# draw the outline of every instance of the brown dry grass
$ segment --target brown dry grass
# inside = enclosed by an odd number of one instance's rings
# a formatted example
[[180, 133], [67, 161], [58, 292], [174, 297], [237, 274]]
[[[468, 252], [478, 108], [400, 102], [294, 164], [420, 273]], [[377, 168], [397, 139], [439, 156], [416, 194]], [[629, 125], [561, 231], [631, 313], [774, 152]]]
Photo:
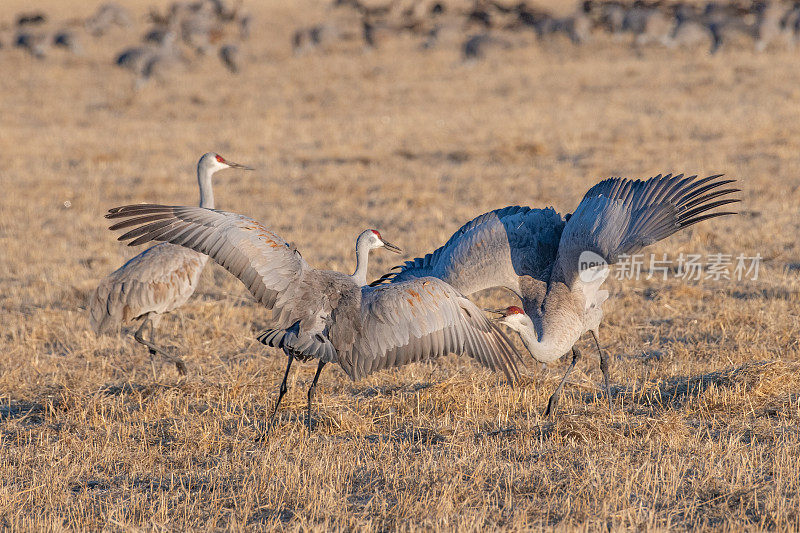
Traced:
[[[563, 529], [800, 529], [800, 348], [799, 344], [800, 72], [795, 54], [781, 50], [760, 54], [733, 48], [711, 58], [698, 51], [646, 50], [641, 54], [605, 40], [578, 50], [565, 43], [494, 52], [484, 62], [464, 67], [454, 49], [418, 53], [414, 43], [400, 38], [369, 54], [354, 48], [292, 57], [288, 32], [308, 16], [323, 17], [321, 2], [252, 5], [258, 20], [245, 71], [233, 79], [210, 58], [127, 101], [132, 79], [108, 65], [115, 51], [136, 39], [136, 32], [89, 43], [86, 58], [55, 55], [39, 63], [14, 50], [0, 49], [0, 214], [0, 524], [13, 529], [202, 529], [211, 528], [522, 529], [545, 526]], [[196, 298], [161, 326], [162, 335], [190, 364], [190, 376], [181, 380], [170, 365], [152, 364], [131, 338], [93, 335], [82, 305], [98, 280], [136, 251], [118, 245], [101, 216], [108, 207], [130, 202], [195, 203], [193, 168], [198, 155], [210, 149], [260, 169], [255, 173], [223, 172], [216, 181], [219, 206], [254, 216], [298, 244], [312, 265], [350, 270], [353, 238], [364, 227], [375, 227], [412, 254], [429, 251], [468, 218], [492, 208], [517, 203], [571, 210], [589, 185], [608, 175], [647, 176], [664, 171], [725, 172], [741, 180], [744, 215], [704, 224], [654, 247], [656, 252], [758, 252], [768, 259], [757, 282], [612, 281], [602, 341], [611, 353], [616, 413], [611, 419], [599, 390], [600, 373], [590, 344], [562, 399], [562, 416], [554, 425], [539, 416], [566, 363], [545, 371], [532, 366], [524, 384], [512, 390], [469, 362], [450, 358], [437, 365], [417, 365], [351, 383], [336, 369], [325, 371], [318, 394], [316, 431], [307, 439], [303, 425], [305, 391], [314, 372], [311, 364], [293, 372], [279, 428], [267, 444], [254, 441], [272, 403], [286, 359], [252, 340], [269, 316], [247, 299], [238, 283], [216, 266], [207, 270]], [[45, 10], [67, 17], [90, 12], [82, 2], [40, 1]], [[4, 21], [30, 3], [4, 0]], [[376, 276], [396, 258], [377, 253], [372, 271]], [[510, 301], [501, 293], [481, 297], [481, 303]], [[151, 2], [129, 0], [140, 14]]]

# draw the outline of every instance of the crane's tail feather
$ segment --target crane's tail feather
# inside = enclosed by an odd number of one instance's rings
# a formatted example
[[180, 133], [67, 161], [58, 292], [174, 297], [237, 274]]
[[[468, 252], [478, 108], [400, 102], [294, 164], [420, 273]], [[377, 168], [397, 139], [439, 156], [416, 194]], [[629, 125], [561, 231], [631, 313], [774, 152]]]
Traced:
[[125, 299], [125, 295], [116, 290], [104, 280], [98, 286], [90, 295], [88, 299], [87, 306], [89, 313], [89, 318], [92, 329], [98, 335], [106, 332], [119, 325], [128, 318], [126, 311], [127, 307]]
[[292, 353], [296, 357], [302, 361], [314, 358], [328, 362], [333, 362], [337, 360], [336, 351], [329, 339], [319, 334], [310, 334], [302, 333], [298, 335], [298, 329], [293, 327], [288, 330], [280, 329], [268, 329], [257, 336], [258, 341], [268, 346], [282, 349], [288, 353]]
[[283, 329], [267, 329], [256, 337], [258, 341], [265, 345], [272, 347], [281, 348], [283, 347], [283, 341], [287, 331]]

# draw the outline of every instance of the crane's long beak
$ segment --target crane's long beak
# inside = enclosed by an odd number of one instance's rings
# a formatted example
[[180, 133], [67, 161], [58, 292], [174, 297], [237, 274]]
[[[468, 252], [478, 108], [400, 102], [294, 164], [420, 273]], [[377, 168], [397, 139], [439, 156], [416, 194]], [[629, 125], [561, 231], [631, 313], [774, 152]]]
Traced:
[[230, 167], [232, 168], [236, 168], [244, 170], [255, 170], [254, 168], [226, 160], [226, 164]]
[[385, 248], [390, 251], [397, 254], [401, 254], [402, 253], [402, 249], [386, 241], [382, 241]]

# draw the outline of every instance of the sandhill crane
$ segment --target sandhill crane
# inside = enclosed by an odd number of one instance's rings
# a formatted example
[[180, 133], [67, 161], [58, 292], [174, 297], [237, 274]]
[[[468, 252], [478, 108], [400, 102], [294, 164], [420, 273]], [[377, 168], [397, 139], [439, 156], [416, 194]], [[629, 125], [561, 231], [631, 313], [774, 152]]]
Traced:
[[109, 3], [100, 6], [95, 13], [85, 21], [85, 29], [98, 38], [107, 32], [113, 26], [126, 27], [131, 26], [132, 17], [126, 8], [114, 3]]
[[23, 30], [18, 32], [15, 39], [15, 47], [23, 49], [37, 59], [45, 58], [47, 49], [50, 43], [49, 35], [45, 32], [35, 32], [27, 30]]
[[237, 46], [233, 44], [227, 44], [220, 47], [219, 52], [219, 57], [223, 64], [231, 73], [235, 74], [239, 72], [239, 68], [238, 61], [239, 51]]
[[53, 34], [52, 41], [53, 46], [62, 48], [77, 55], [82, 55], [82, 48], [75, 32], [68, 29], [62, 29], [57, 31]]
[[134, 205], [111, 209], [106, 218], [126, 220], [113, 225], [110, 229], [134, 228], [118, 238], [137, 245], [154, 240], [168, 242], [208, 255], [244, 283], [257, 300], [272, 311], [273, 327], [260, 335], [259, 340], [267, 345], [283, 349], [289, 360], [270, 422], [270, 428], [286, 388], [286, 381], [293, 360], [318, 359], [318, 367], [308, 394], [308, 429], [311, 430], [311, 403], [320, 373], [327, 363], [337, 363], [353, 381], [379, 370], [442, 356], [451, 353], [469, 355], [488, 368], [502, 371], [511, 383], [518, 375], [515, 360], [519, 356], [501, 329], [493, 323], [470, 301], [440, 279], [425, 278], [374, 288], [366, 285], [366, 262], [369, 250], [378, 247], [399, 251], [384, 241], [377, 231], [368, 230], [359, 236], [356, 246], [357, 267], [351, 276], [334, 271], [317, 270], [308, 265], [297, 250], [264, 226], [246, 216], [203, 208], [154, 205]]
[[[159, 354], [175, 364], [180, 374], [185, 374], [185, 364], [180, 358], [169, 355], [155, 345], [154, 330], [163, 315], [183, 305], [194, 292], [208, 257], [179, 246], [163, 243], [148, 249], [131, 259], [118, 269], [103, 279], [89, 299], [90, 322], [95, 332], [99, 334], [126, 322], [143, 319], [140, 326], [134, 334], [134, 338], [149, 349], [151, 356]], [[253, 169], [228, 161], [216, 153], [206, 153], [198, 161], [197, 170], [201, 207], [214, 208], [214, 197], [211, 178], [217, 171], [228, 168]], [[144, 329], [150, 327], [149, 340], [144, 338]]]
[[[126, 49], [118, 55], [115, 61], [116, 65], [130, 70], [137, 75], [134, 84], [134, 89], [139, 89], [150, 80], [154, 73], [162, 71], [168, 67], [177, 63], [183, 59], [181, 52], [176, 43], [177, 37], [175, 31], [168, 31], [161, 36], [161, 41], [149, 41], [143, 45]], [[156, 39], [156, 35], [149, 35], [145, 37]], [[151, 43], [158, 42], [158, 44]]]
[[675, 25], [671, 33], [668, 46], [693, 47], [706, 43], [713, 47], [713, 36], [711, 31], [707, 25], [702, 21], [694, 6], [689, 4], [678, 4], [675, 8]]
[[791, 34], [784, 29], [786, 25], [784, 20], [786, 11], [785, 7], [776, 2], [766, 1], [755, 6], [756, 16], [756, 22], [754, 27], [755, 47], [756, 51], [762, 52], [771, 44], [777, 41], [782, 37], [787, 39], [786, 42], [790, 42], [788, 38]]
[[44, 24], [47, 20], [47, 15], [42, 12], [35, 12], [31, 13], [23, 13], [17, 16], [16, 25], [18, 27], [30, 25], [39, 25]]
[[515, 306], [502, 310], [500, 321], [516, 331], [535, 360], [544, 363], [553, 362], [572, 349], [574, 362], [550, 400], [544, 415], [555, 414], [561, 387], [581, 353], [573, 346], [585, 332], [590, 331], [600, 354], [600, 364], [611, 410], [606, 357], [598, 342], [598, 330], [602, 315], [602, 305], [609, 293], [599, 288], [609, 271], [581, 275], [581, 253], [590, 252], [607, 264], [614, 264], [622, 254], [631, 254], [680, 230], [701, 221], [732, 213], [707, 211], [739, 200], [726, 196], [739, 190], [721, 187], [736, 180], [720, 180], [720, 175], [700, 179], [672, 174], [644, 180], [612, 178], [598, 183], [589, 190], [573, 214], [563, 218], [552, 208], [540, 209], [512, 206], [485, 213], [464, 225], [438, 250], [394, 268], [400, 271], [385, 275], [371, 285], [401, 282], [424, 276], [432, 276], [443, 280], [466, 295], [492, 287], [506, 287], [522, 299], [524, 311]]

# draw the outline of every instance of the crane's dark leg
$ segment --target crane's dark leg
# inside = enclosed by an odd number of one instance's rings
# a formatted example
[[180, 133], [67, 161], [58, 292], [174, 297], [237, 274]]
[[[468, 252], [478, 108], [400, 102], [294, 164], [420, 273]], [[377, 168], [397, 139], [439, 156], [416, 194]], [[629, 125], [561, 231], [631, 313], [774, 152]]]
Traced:
[[591, 333], [599, 353], [600, 361], [600, 368], [603, 374], [605, 387], [610, 412], [613, 416], [613, 408], [609, 383], [608, 370], [608, 363], [607, 354], [601, 348], [597, 337], [594, 331], [591, 331]]
[[316, 390], [317, 382], [322, 370], [326, 363], [326, 362], [320, 359], [316, 373], [311, 386], [308, 391], [308, 400], [307, 423], [309, 435], [311, 434], [311, 410], [312, 400]]
[[557, 410], [561, 392], [565, 383], [581, 356], [581, 352], [577, 348], [573, 346], [572, 350], [573, 354], [572, 362], [565, 373], [555, 392], [551, 396], [549, 399], [548, 404], [542, 416], [555, 418]]
[[288, 361], [284, 377], [280, 385], [278, 397], [276, 401], [275, 406], [265, 433], [267, 435], [273, 426], [275, 418], [278, 411], [279, 406], [284, 396], [287, 391], [287, 381], [289, 373], [294, 357], [291, 353], [288, 354]]
[[[161, 351], [161, 355], [174, 364], [175, 364], [176, 368], [180, 375], [186, 375], [187, 371], [186, 366], [183, 360], [177, 356], [169, 355]], [[148, 321], [150, 322], [150, 335], [151, 343], [155, 344], [154, 343], [155, 327], [152, 321]]]
[[[159, 348], [154, 343], [154, 331], [155, 329], [149, 315], [146, 316], [138, 330], [134, 334], [135, 340], [147, 347], [151, 356], [160, 355], [165, 359], [175, 364], [180, 375], [186, 375], [186, 366], [182, 359], [168, 354]], [[148, 324], [150, 329], [150, 340], [145, 339], [143, 333]]]

